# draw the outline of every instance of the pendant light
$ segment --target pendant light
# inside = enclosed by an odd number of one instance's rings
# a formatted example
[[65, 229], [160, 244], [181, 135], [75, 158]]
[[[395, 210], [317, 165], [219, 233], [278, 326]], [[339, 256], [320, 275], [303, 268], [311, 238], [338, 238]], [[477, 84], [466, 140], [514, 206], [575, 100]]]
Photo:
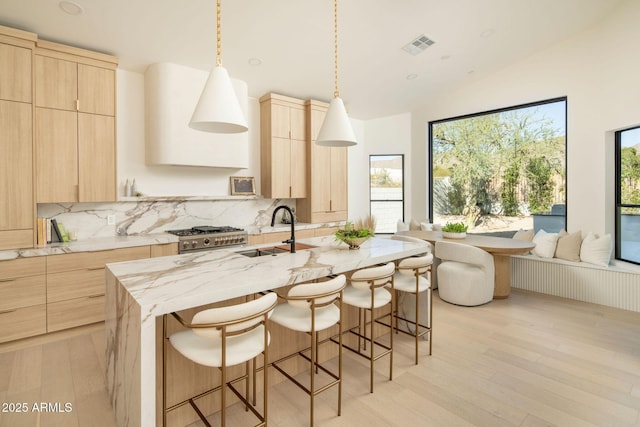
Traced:
[[240, 133], [248, 130], [247, 122], [235, 93], [227, 70], [222, 66], [221, 55], [221, 0], [217, 0], [217, 20], [216, 24], [217, 46], [216, 66], [211, 70], [188, 127], [202, 131], [216, 133]]
[[324, 121], [317, 137], [316, 144], [321, 146], [340, 147], [355, 145], [357, 142], [343, 102], [339, 95], [338, 82], [338, 12], [337, 0], [334, 0], [334, 72], [335, 84], [334, 97], [331, 102]]

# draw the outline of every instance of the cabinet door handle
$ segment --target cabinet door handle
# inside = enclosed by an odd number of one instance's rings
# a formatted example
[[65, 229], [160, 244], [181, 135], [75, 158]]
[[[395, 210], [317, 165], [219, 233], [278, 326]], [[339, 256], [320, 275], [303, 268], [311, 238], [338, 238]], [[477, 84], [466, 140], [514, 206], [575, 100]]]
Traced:
[[0, 283], [3, 283], [15, 281], [16, 280], [12, 278], [10, 279], [0, 279]]
[[0, 315], [5, 314], [7, 314], [15, 312], [17, 310], [13, 309], [15, 310], [10, 310], [0, 311]]
[[104, 269], [104, 266], [100, 267], [89, 268], [86, 270], [93, 271], [100, 270]]
[[102, 297], [106, 294], [103, 293], [101, 294], [91, 295], [86, 298], [88, 298], [92, 299]]

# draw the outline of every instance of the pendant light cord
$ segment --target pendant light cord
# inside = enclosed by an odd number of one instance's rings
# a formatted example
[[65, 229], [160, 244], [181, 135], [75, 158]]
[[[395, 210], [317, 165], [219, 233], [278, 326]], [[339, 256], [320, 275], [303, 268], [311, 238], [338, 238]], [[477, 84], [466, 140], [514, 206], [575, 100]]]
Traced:
[[217, 38], [216, 57], [216, 62], [217, 66], [222, 66], [221, 53], [221, 0], [217, 0], [216, 9], [216, 34]]
[[334, 98], [339, 98], [338, 80], [338, 1], [334, 0], [334, 75], [335, 81]]

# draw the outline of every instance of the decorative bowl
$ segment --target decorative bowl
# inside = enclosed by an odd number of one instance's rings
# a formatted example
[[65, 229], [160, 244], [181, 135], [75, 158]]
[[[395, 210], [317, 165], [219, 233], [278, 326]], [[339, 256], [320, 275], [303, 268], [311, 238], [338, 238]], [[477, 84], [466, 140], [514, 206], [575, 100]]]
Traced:
[[442, 233], [444, 238], [457, 239], [461, 239], [466, 238], [466, 232], [447, 232], [443, 231]]
[[355, 238], [348, 238], [338, 239], [341, 241], [349, 245], [349, 249], [359, 249], [361, 244], [362, 244], [370, 238], [371, 237], [363, 237], [357, 238], [353, 237]]

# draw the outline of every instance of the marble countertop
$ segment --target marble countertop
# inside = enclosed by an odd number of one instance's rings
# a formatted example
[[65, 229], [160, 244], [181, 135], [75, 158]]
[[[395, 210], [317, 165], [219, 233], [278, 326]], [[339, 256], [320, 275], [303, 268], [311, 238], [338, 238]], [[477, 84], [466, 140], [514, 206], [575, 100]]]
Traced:
[[46, 246], [26, 249], [10, 250], [0, 251], [0, 261], [32, 257], [54, 255], [71, 253], [96, 251], [148, 245], [172, 243], [178, 242], [178, 237], [167, 233], [159, 233], [145, 235], [123, 236], [99, 237], [83, 240], [61, 243], [55, 243]]
[[208, 251], [112, 264], [107, 264], [107, 269], [129, 293], [140, 307], [145, 316], [156, 316], [166, 313], [251, 294], [334, 274], [338, 274], [424, 252], [428, 245], [383, 238], [373, 238], [364, 243], [359, 250], [349, 250], [347, 245], [335, 241], [333, 235], [299, 240], [300, 243], [317, 246], [311, 249], [252, 258], [241, 255], [237, 252], [271, 245], [260, 245], [224, 250]]
[[[97, 237], [75, 241], [62, 243], [56, 243], [41, 247], [11, 250], [4, 250], [0, 251], [0, 261], [32, 257], [94, 251], [107, 250], [130, 247], [160, 244], [174, 243], [178, 242], [178, 237], [165, 232], [158, 233], [123, 236], [115, 236]], [[285, 232], [290, 230], [290, 224], [277, 224], [274, 226], [250, 226], [242, 227], [251, 235], [256, 235], [279, 232]], [[295, 229], [297, 230], [339, 226], [343, 225], [344, 221], [334, 223], [315, 224], [307, 223], [295, 223]]]

